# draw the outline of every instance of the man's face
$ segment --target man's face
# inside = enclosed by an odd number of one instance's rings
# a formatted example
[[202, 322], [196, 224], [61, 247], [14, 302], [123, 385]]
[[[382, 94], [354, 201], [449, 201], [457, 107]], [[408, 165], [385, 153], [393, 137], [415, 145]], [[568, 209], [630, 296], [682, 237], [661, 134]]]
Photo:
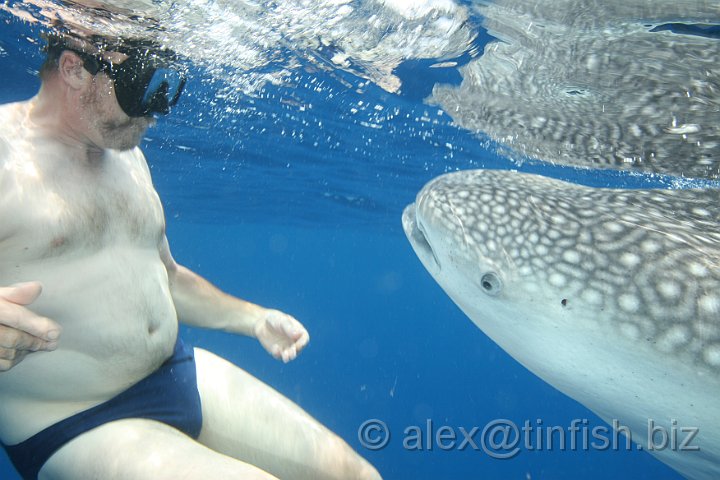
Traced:
[[[99, 72], [93, 79], [91, 86], [81, 100], [81, 106], [86, 113], [89, 123], [99, 147], [108, 149], [127, 150], [138, 146], [149, 126], [153, 125], [156, 121], [151, 117], [129, 117], [118, 104], [112, 79], [105, 73]], [[111, 61], [119, 63], [125, 59], [122, 54], [109, 54], [108, 56]]]

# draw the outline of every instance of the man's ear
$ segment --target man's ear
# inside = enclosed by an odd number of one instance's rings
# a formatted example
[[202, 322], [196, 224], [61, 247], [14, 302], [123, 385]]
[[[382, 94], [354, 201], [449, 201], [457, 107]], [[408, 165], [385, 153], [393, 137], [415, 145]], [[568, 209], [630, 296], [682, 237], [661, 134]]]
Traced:
[[58, 61], [59, 73], [64, 82], [70, 86], [71, 88], [76, 90], [83, 89], [87, 84], [91, 76], [83, 67], [83, 61], [76, 53], [66, 50], [61, 53], [59, 60]]

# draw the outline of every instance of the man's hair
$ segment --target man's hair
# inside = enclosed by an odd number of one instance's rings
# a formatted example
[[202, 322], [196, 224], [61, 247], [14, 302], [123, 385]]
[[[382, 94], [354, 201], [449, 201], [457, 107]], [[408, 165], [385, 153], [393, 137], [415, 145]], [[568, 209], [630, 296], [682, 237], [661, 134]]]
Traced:
[[46, 58], [39, 71], [39, 77], [44, 81], [57, 72], [59, 67], [59, 58], [64, 50], [86, 50], [81, 44], [88, 44], [97, 46], [104, 45], [103, 37], [99, 36], [95, 36], [85, 39], [73, 35], [53, 32], [44, 34], [43, 37], [46, 41], [46, 45], [44, 50], [46, 54]]
[[46, 41], [46, 45], [44, 49], [46, 57], [39, 71], [39, 76], [41, 80], [46, 80], [58, 71], [59, 65], [59, 59], [67, 43], [66, 39], [61, 33], [43, 33], [42, 38]]
[[50, 49], [46, 51], [46, 57], [39, 71], [39, 75], [40, 79], [44, 81], [48, 79], [57, 72], [59, 65], [59, 60], [62, 50], [60, 49]]

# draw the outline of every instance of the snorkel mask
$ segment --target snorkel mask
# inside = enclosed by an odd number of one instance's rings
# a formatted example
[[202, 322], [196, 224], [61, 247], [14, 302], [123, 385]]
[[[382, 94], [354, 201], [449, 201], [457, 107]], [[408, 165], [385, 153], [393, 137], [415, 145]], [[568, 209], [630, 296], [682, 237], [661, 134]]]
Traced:
[[[179, 66], [177, 57], [174, 52], [163, 48], [153, 42], [144, 40], [126, 40], [116, 44], [102, 43], [97, 54], [92, 54], [69, 45], [58, 36], [49, 40], [48, 51], [53, 48], [72, 51], [82, 59], [84, 67], [92, 76], [104, 71], [113, 81], [115, 93], [119, 105], [126, 114], [131, 117], [151, 116], [155, 114], [167, 114], [172, 106], [176, 104], [183, 90], [186, 81], [184, 69]], [[113, 63], [101, 57], [103, 51], [123, 53], [129, 57], [121, 63]]]

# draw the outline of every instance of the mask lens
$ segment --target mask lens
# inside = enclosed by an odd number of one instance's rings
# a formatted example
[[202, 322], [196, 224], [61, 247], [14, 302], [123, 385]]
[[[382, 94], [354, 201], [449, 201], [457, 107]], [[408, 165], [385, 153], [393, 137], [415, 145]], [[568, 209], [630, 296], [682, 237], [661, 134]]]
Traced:
[[169, 113], [170, 108], [176, 104], [181, 94], [185, 84], [185, 78], [183, 70], [169, 67], [162, 57], [153, 54], [146, 50], [139, 53], [128, 52], [129, 58], [121, 63], [115, 66], [111, 75], [114, 81], [116, 96], [119, 104], [128, 116], [135, 117]]
[[167, 113], [168, 109], [176, 104], [182, 92], [185, 82], [184, 76], [179, 72], [171, 69], [163, 68], [155, 70], [146, 88], [142, 101], [142, 103], [146, 110], [161, 113]]

